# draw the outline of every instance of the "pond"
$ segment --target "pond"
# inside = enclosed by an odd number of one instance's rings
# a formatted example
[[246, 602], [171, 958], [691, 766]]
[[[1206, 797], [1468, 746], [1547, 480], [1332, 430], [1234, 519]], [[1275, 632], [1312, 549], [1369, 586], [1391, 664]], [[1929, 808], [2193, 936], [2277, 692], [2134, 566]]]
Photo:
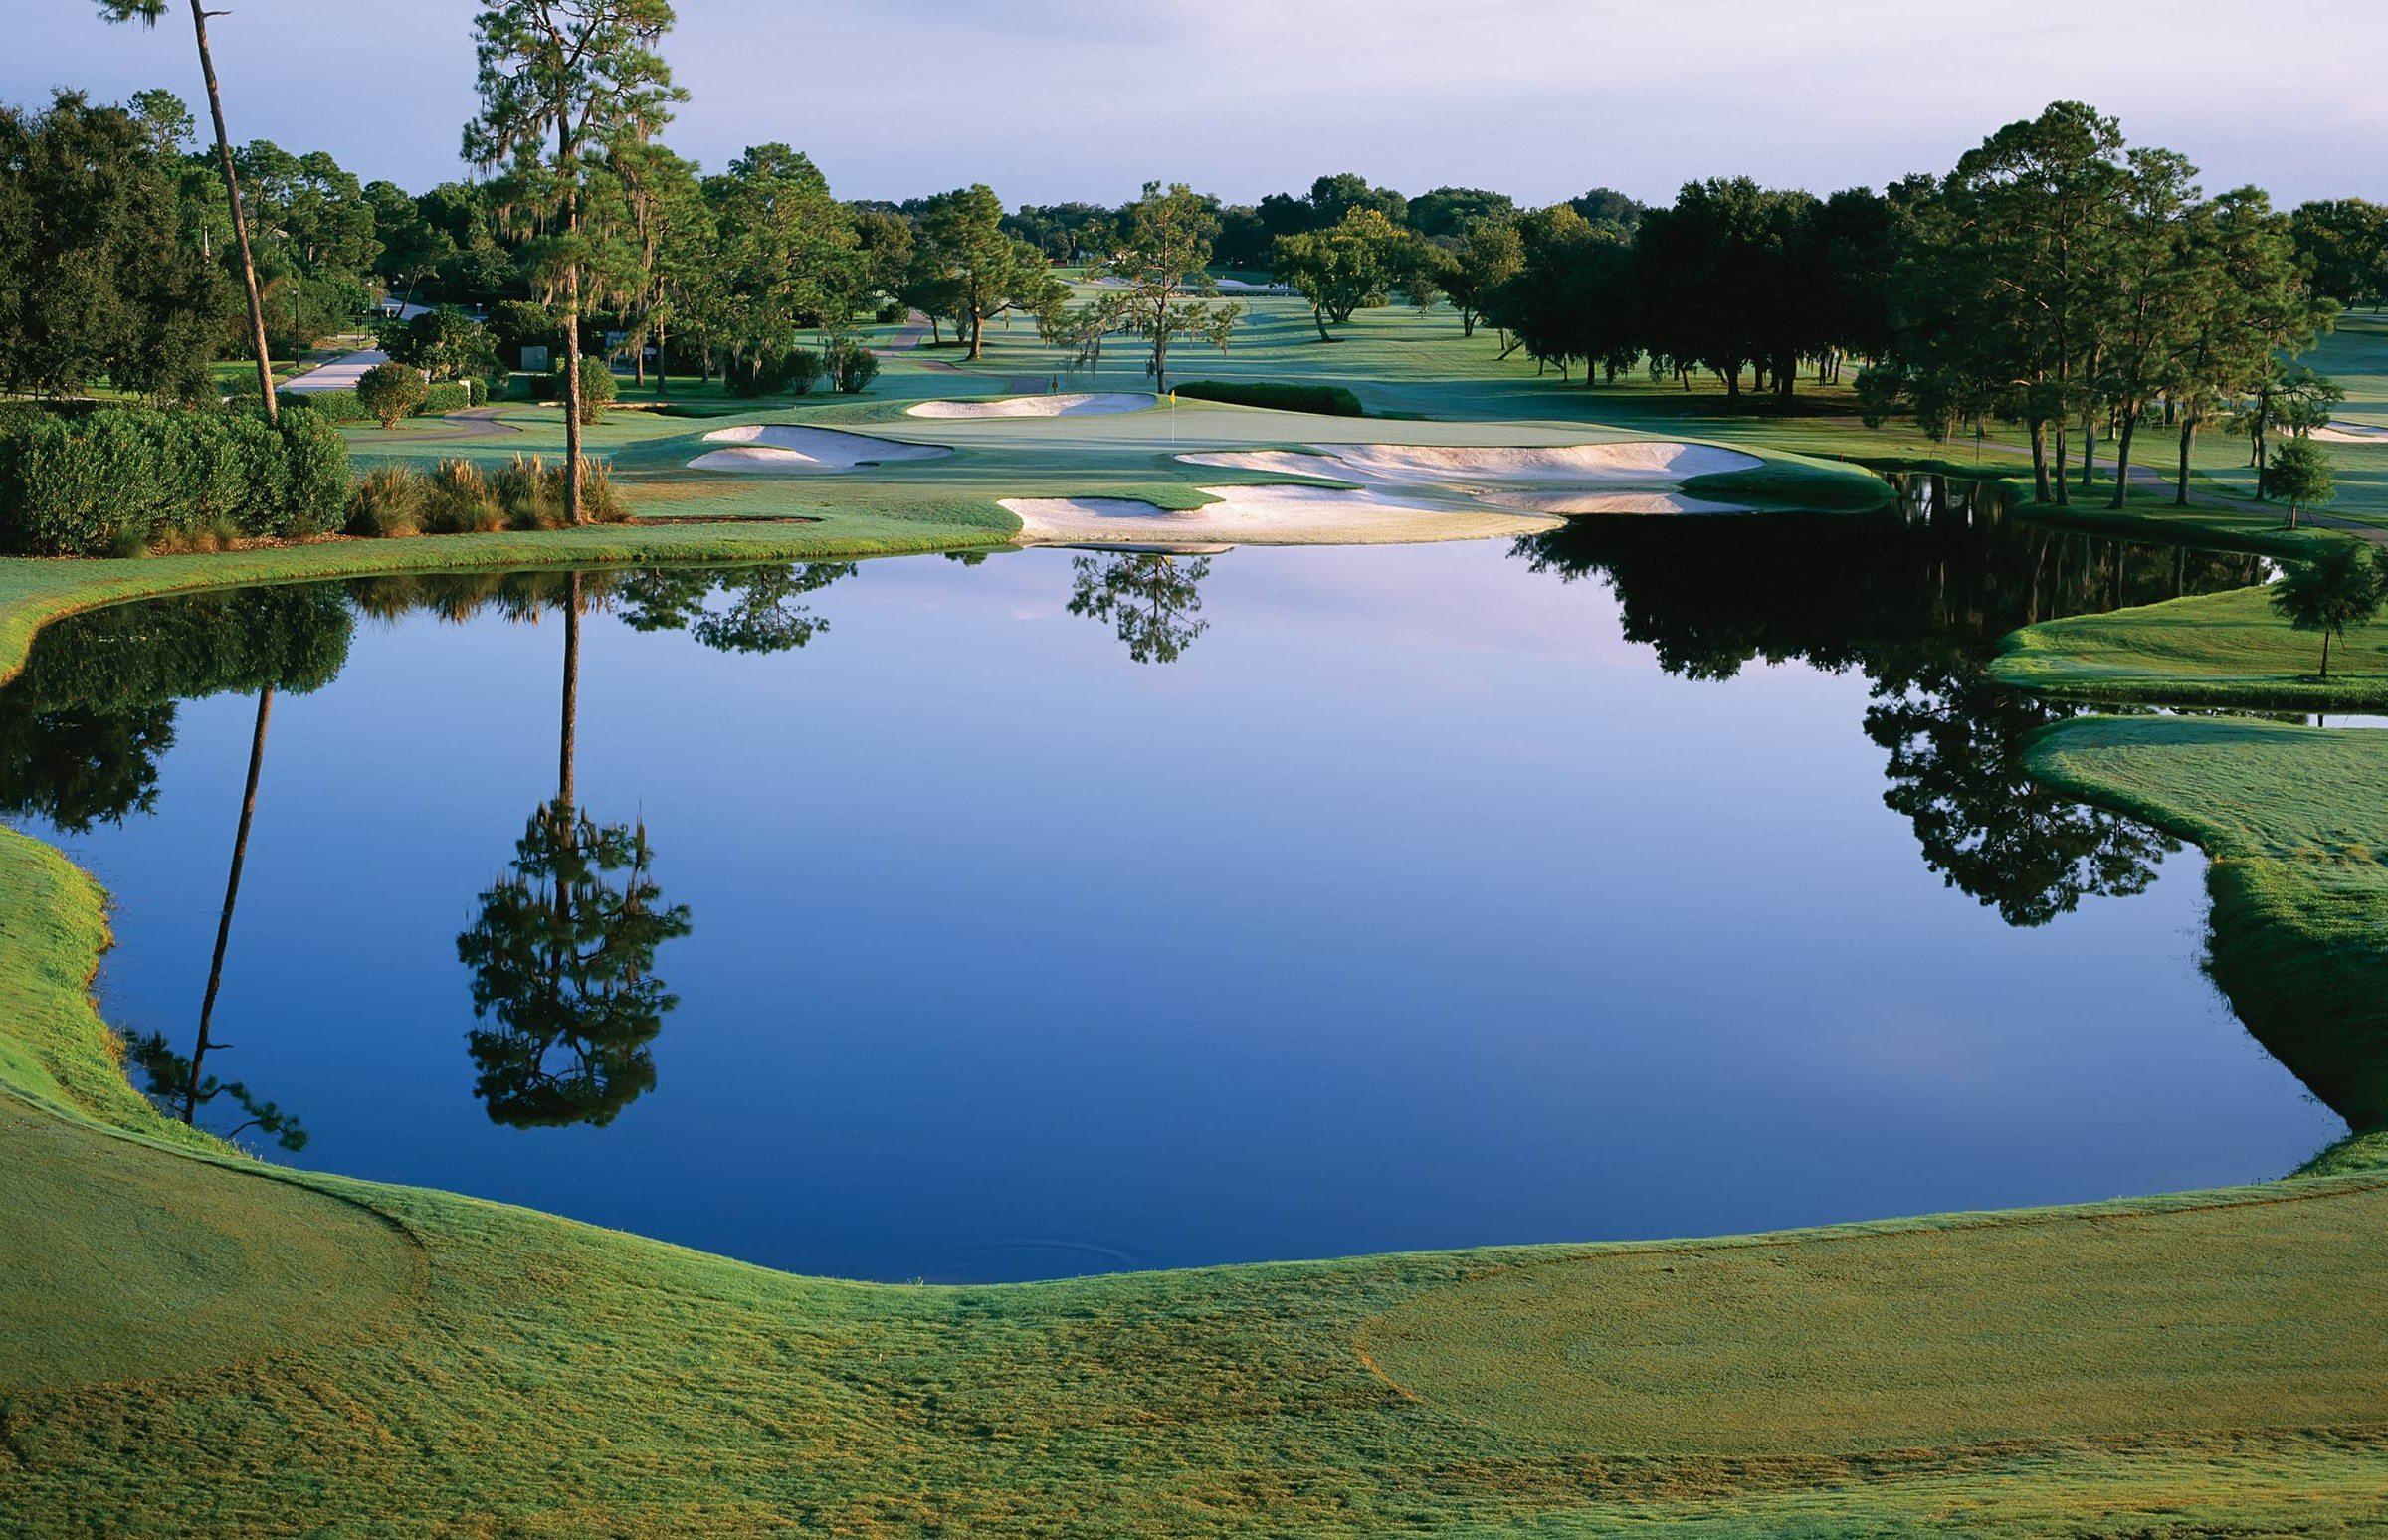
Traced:
[[[485, 1195], [810, 1273], [966, 1281], [1466, 1245], [1726, 1232], [1958, 1208], [2079, 1200], [2279, 1176], [2344, 1128], [2247, 1035], [2200, 972], [2206, 906], [2196, 851], [2032, 788], [2014, 751], [2048, 714], [1971, 673], [2000, 633], [2029, 620], [2253, 581], [2250, 558], [2097, 541], [2015, 526], [1958, 489], [1923, 483], [1884, 514], [1587, 519], [1525, 542], [1157, 556], [1057, 551], [709, 572], [537, 574], [262, 589], [110, 609], [51, 627], [0, 703], [0, 808], [95, 871], [114, 893], [117, 942], [100, 981], [109, 1019], [187, 1053], [200, 1015], [265, 684], [275, 685], [205, 1069], [301, 1118], [310, 1140], [273, 1159]], [[199, 1118], [223, 1130], [247, 1119], [222, 1095]]]

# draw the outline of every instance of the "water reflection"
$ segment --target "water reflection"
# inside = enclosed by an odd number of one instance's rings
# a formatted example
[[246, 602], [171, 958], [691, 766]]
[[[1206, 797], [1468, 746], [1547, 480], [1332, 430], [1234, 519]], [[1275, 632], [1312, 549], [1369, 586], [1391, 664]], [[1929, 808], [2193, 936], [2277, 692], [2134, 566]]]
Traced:
[[2177, 843], [2143, 826], [2042, 789], [2023, 772], [2022, 749], [2033, 732], [2074, 711], [1993, 684], [1979, 670], [2006, 633], [2036, 622], [2261, 582], [2265, 566], [2256, 556], [2103, 539], [2011, 518], [1994, 486], [1909, 477], [1894, 507], [1864, 515], [1760, 514], [1713, 518], [1585, 517], [1517, 541], [1516, 555], [1566, 582], [1599, 575], [1618, 596], [1626, 638], [1652, 647], [1667, 672], [1697, 679], [1728, 679], [1753, 661], [1796, 662], [1867, 676], [1874, 699], [1864, 721], [1868, 736], [1887, 752], [1885, 803], [1910, 820], [1925, 863], [1949, 883], [2021, 926], [2043, 925], [2092, 895], [2139, 893]]
[[262, 589], [100, 611], [69, 622], [66, 643], [37, 646], [19, 677], [0, 696], [0, 812], [42, 817], [64, 832], [81, 833], [151, 810], [156, 800], [159, 759], [173, 743], [174, 701], [219, 693], [255, 691], [256, 700], [246, 773], [206, 981], [186, 1055], [163, 1030], [127, 1036], [126, 1055], [150, 1100], [193, 1127], [219, 1102], [240, 1108], [239, 1120], [215, 1130], [231, 1139], [261, 1132], [289, 1150], [302, 1149], [308, 1137], [299, 1119], [238, 1080], [223, 1080], [209, 1068], [210, 1056], [230, 1046], [215, 1036], [216, 1013], [256, 810], [276, 690], [306, 693], [328, 682], [345, 663], [354, 623], [336, 593], [317, 589]]
[[704, 647], [731, 653], [776, 653], [805, 647], [828, 628], [805, 600], [856, 570], [846, 562], [736, 568], [418, 575], [293, 587], [268, 587], [151, 601], [70, 617], [42, 631], [17, 678], [0, 691], [0, 815], [39, 819], [70, 836], [152, 812], [179, 702], [233, 692], [256, 694], [247, 770], [206, 982], [187, 1055], [162, 1031], [127, 1036], [127, 1059], [160, 1109], [198, 1125], [212, 1105], [238, 1106], [238, 1120], [216, 1119], [227, 1138], [259, 1134], [297, 1151], [308, 1138], [298, 1116], [211, 1069], [223, 987], [277, 693], [305, 694], [331, 681], [345, 666], [358, 614], [390, 620], [425, 611], [460, 624], [491, 611], [525, 624], [560, 615], [564, 633], [556, 798], [531, 814], [505, 874], [480, 895], [474, 922], [457, 940], [480, 1021], [467, 1042], [491, 1118], [519, 1125], [607, 1121], [656, 1080], [650, 1048], [675, 1000], [653, 973], [656, 947], [690, 929], [687, 907], [662, 903], [645, 824], [600, 823], [574, 800], [581, 621], [605, 608], [639, 631], [685, 631]]
[[480, 895], [475, 921], [456, 939], [459, 958], [470, 971], [474, 1015], [488, 1024], [469, 1033], [468, 1050], [477, 1070], [475, 1090], [493, 1121], [519, 1127], [605, 1124], [657, 1082], [652, 1045], [677, 1000], [653, 971], [661, 942], [690, 933], [689, 911], [682, 905], [664, 905], [651, 871], [652, 852], [644, 825], [601, 825], [560, 797], [533, 813], [517, 843], [508, 873]]
[[1110, 624], [1131, 660], [1139, 664], [1173, 664], [1208, 628], [1209, 622], [1198, 617], [1202, 604], [1199, 585], [1211, 572], [1209, 557], [1184, 558], [1166, 553], [1122, 553], [1082, 555], [1073, 560], [1074, 582], [1068, 612]]

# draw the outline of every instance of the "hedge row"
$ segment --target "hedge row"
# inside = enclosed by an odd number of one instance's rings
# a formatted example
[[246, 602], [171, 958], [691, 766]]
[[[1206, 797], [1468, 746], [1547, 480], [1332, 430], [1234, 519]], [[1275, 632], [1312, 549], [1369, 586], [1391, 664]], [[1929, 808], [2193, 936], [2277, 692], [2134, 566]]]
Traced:
[[[362, 405], [353, 389], [294, 393], [286, 388], [278, 393], [282, 408], [300, 407], [334, 423], [368, 422], [377, 420], [376, 415]], [[486, 404], [489, 400], [488, 383], [478, 378], [430, 383], [425, 402], [413, 415], [437, 415]]]
[[1238, 405], [1332, 416], [1358, 417], [1366, 415], [1357, 396], [1345, 387], [1265, 381], [1243, 382], [1200, 380], [1177, 385], [1174, 394], [1184, 397]]
[[79, 418], [47, 417], [8, 424], [0, 433], [0, 550], [40, 555], [126, 555], [157, 545], [226, 538], [298, 538], [337, 529], [344, 516], [350, 476], [345, 445], [329, 420], [315, 414], [289, 413], [279, 429], [244, 411], [183, 411], [120, 407]]

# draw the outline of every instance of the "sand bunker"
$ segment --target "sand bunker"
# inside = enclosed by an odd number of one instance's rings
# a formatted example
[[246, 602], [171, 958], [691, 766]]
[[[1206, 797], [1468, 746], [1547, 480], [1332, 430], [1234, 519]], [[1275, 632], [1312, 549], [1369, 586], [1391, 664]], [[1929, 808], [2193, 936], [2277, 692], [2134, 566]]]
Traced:
[[1744, 506], [1695, 498], [1680, 492], [1647, 490], [1487, 492], [1481, 500], [1500, 506], [1556, 515], [1628, 514], [1692, 514], [1738, 513], [1750, 511]]
[[1178, 457], [1185, 463], [1385, 485], [1445, 484], [1458, 486], [1526, 482], [1559, 483], [1585, 481], [1635, 482], [1676, 481], [1697, 476], [1754, 469], [1762, 463], [1756, 457], [1702, 445], [1653, 440], [1553, 447], [1455, 447], [1379, 444], [1323, 445], [1310, 452], [1270, 451], [1193, 453]]
[[1153, 405], [1154, 398], [1147, 394], [1111, 393], [1065, 393], [976, 400], [938, 400], [919, 403], [907, 408], [907, 415], [926, 418], [949, 419], [1068, 417], [1113, 415], [1143, 410]]
[[1271, 484], [1201, 487], [1218, 500], [1193, 510], [1169, 511], [1139, 500], [1107, 497], [1004, 499], [1000, 505], [1023, 521], [1022, 544], [1117, 545], [1159, 550], [1228, 543], [1260, 545], [1389, 543], [1516, 536], [1557, 526], [1561, 520], [1531, 513], [1434, 507], [1363, 490]]
[[841, 472], [875, 465], [948, 457], [953, 451], [941, 446], [911, 444], [837, 430], [787, 425], [742, 425], [706, 433], [705, 442], [727, 446], [706, 453], [690, 462], [691, 469], [730, 473], [807, 475]]
[[2317, 442], [2377, 446], [2388, 446], [2388, 428], [2338, 420], [2323, 427], [2310, 430], [2309, 437]]

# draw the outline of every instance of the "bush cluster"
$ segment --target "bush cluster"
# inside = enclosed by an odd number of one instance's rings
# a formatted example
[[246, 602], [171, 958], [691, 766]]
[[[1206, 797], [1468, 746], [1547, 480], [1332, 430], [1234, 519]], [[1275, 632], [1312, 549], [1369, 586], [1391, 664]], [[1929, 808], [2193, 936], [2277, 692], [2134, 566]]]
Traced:
[[[285, 391], [279, 393], [279, 405], [286, 414], [294, 407], [334, 423], [352, 423], [376, 421], [376, 413], [367, 406], [355, 389], [297, 393]], [[423, 402], [408, 415], [434, 416], [489, 403], [488, 383], [478, 378], [433, 383], [427, 386]], [[254, 398], [254, 387], [247, 393]]]
[[1177, 385], [1174, 393], [1183, 397], [1239, 405], [1333, 416], [1358, 417], [1366, 415], [1357, 396], [1345, 387], [1269, 381], [1238, 382], [1201, 380]]
[[724, 372], [723, 383], [731, 395], [748, 398], [775, 395], [807, 395], [824, 380], [841, 393], [860, 394], [879, 373], [880, 361], [869, 349], [849, 340], [837, 340], [821, 351], [799, 347], [751, 356], [735, 363]]
[[[540, 458], [517, 456], [488, 477], [468, 461], [446, 460], [429, 473], [406, 467], [379, 468], [358, 481], [349, 503], [346, 532], [352, 535], [383, 538], [413, 535], [562, 528], [565, 518], [565, 467]], [[621, 522], [628, 517], [627, 505], [604, 464], [584, 461], [582, 483], [584, 513], [592, 522]]]
[[345, 446], [328, 420], [294, 413], [278, 428], [244, 411], [117, 408], [79, 417], [48, 415], [0, 424], [0, 549], [38, 555], [129, 555], [155, 549], [209, 548], [236, 539], [309, 537], [339, 526], [348, 504], [350, 477]]

